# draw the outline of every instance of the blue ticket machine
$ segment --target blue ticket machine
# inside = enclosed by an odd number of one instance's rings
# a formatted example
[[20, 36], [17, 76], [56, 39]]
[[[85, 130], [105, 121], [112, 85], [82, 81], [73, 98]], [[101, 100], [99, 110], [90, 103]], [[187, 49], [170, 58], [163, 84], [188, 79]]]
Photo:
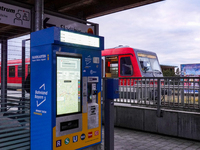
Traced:
[[104, 48], [104, 39], [103, 37], [61, 29], [56, 27], [50, 28], [38, 31], [31, 34], [31, 150], [69, 150], [82, 149], [92, 145], [100, 143], [102, 138], [101, 131], [101, 56], [101, 52]]

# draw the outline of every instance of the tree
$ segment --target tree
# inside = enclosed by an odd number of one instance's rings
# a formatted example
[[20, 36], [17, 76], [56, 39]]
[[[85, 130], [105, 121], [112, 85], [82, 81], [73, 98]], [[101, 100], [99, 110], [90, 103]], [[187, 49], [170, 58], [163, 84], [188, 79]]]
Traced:
[[163, 76], [166, 77], [175, 76], [175, 75], [174, 71], [168, 70], [163, 70]]

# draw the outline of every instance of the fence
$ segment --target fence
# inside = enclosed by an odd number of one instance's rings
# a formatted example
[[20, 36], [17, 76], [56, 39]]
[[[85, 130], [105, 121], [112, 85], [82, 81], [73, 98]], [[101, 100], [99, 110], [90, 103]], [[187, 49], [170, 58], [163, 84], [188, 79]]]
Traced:
[[1, 43], [1, 62], [0, 66], [1, 74], [0, 78], [1, 82], [0, 107], [0, 149], [7, 150], [11, 149], [15, 149], [20, 150], [30, 149], [30, 98], [29, 93], [27, 93], [29, 87], [25, 90], [28, 80], [26, 80], [30, 69], [30, 64], [29, 60], [30, 54], [30, 41], [26, 40], [30, 36], [25, 36], [12, 39], [7, 39], [10, 37], [4, 37]]
[[[154, 77], [144, 77], [142, 78], [119, 78], [119, 98], [114, 100], [115, 103], [125, 103], [133, 105], [138, 105], [148, 107], [157, 107], [158, 109], [162, 108], [169, 109], [177, 109], [191, 111], [199, 111], [200, 105], [200, 98], [199, 94], [200, 90], [200, 82], [199, 77], [158, 77], [160, 78]], [[107, 87], [110, 88], [112, 87]]]

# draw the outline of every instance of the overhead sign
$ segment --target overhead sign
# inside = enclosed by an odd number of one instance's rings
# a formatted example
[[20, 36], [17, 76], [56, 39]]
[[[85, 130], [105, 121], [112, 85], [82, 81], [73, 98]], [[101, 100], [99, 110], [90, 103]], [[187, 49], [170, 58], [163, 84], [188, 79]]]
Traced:
[[87, 33], [94, 34], [94, 26], [89, 26], [85, 24], [74, 21], [67, 19], [59, 17], [53, 16], [48, 14], [44, 14], [44, 16], [43, 27], [46, 28], [50, 27], [55, 26], [70, 30], [81, 32]]
[[31, 12], [29, 9], [27, 9], [20, 7], [4, 3], [0, 2], [0, 23], [9, 24], [9, 25], [13, 25], [26, 28], [30, 28]]

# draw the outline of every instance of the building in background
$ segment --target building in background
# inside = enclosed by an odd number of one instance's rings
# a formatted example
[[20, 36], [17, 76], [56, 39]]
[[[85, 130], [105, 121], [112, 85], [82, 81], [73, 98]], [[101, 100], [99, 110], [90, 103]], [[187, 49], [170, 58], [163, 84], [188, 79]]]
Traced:
[[175, 69], [177, 68], [178, 70], [178, 66], [166, 65], [160, 64], [161, 69], [163, 73], [163, 76], [175, 76]]

